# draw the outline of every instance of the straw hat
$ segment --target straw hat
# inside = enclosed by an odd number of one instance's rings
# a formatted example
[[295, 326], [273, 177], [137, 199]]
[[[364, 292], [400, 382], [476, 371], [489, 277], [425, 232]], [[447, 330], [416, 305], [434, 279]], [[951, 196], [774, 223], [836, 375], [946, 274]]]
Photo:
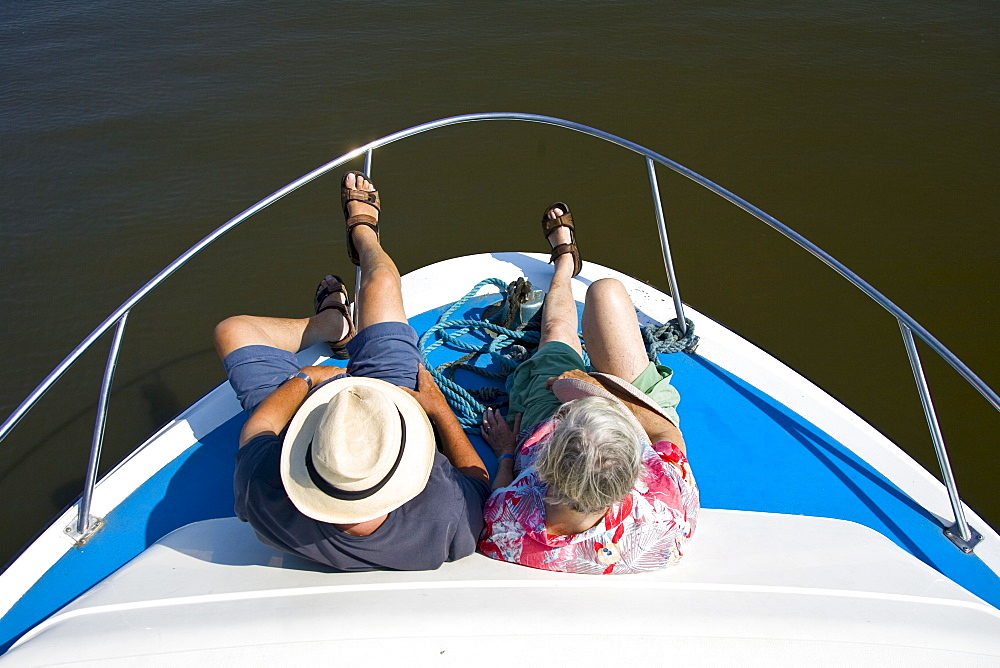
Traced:
[[433, 430], [426, 414], [414, 398], [399, 387], [378, 379], [347, 376], [319, 386], [307, 397], [290, 422], [283, 443], [280, 465], [281, 478], [288, 496], [300, 512], [316, 520], [333, 523], [356, 523], [376, 518], [397, 508], [420, 493], [428, 480], [436, 449]]
[[553, 382], [551, 390], [562, 403], [590, 396], [598, 396], [614, 400], [619, 404], [623, 412], [641, 437], [646, 437], [645, 432], [625, 403], [632, 403], [640, 405], [665, 418], [673, 423], [673, 421], [659, 405], [650, 397], [631, 384], [616, 376], [604, 373], [592, 372], [590, 376], [601, 383], [601, 386], [576, 378], [562, 378]]

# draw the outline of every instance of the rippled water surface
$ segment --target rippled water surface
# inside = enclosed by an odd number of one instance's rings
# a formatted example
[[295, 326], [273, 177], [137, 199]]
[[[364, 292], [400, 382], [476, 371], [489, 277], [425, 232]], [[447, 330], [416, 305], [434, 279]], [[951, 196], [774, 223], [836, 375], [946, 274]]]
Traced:
[[[997, 218], [1000, 175], [1000, 5], [994, 2], [683, 3], [211, 2], [135, 3], [8, 0], [0, 5], [0, 168], [0, 416], [7, 416], [43, 377], [110, 312], [171, 260], [230, 217], [303, 173], [368, 140], [435, 118], [476, 111], [524, 111], [563, 117], [627, 137], [702, 173], [779, 218], [847, 264], [922, 323], [994, 388], [1000, 387], [997, 341], [1000, 246]], [[535, 221], [546, 204], [559, 198], [573, 203], [585, 256], [665, 287], [644, 162], [589, 139], [516, 123], [457, 128], [380, 151], [374, 171], [386, 206], [383, 240], [404, 272], [457, 253], [542, 249]], [[683, 298], [824, 386], [932, 469], [934, 458], [896, 322], [826, 268], [769, 229], [681, 178], [662, 172], [660, 178]], [[347, 272], [335, 177], [319, 181], [253, 219], [183, 269], [132, 313], [116, 381], [104, 457], [105, 468], [224, 377], [210, 345], [211, 326], [233, 312], [305, 315], [317, 278], [332, 270]], [[80, 492], [105, 347], [99, 345], [0, 446], [0, 561], [7, 558]], [[960, 487], [970, 504], [996, 525], [1000, 519], [997, 413], [924, 348], [925, 362]]]

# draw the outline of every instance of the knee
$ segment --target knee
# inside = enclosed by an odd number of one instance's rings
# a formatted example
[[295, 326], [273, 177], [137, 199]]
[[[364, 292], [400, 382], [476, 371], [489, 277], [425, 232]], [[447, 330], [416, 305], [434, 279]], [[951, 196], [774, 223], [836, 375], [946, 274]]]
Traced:
[[213, 333], [213, 339], [217, 341], [221, 339], [229, 338], [236, 331], [241, 329], [245, 326], [243, 322], [245, 316], [238, 315], [229, 317], [216, 324]]
[[622, 300], [631, 301], [626, 289], [619, 279], [609, 278], [604, 278], [594, 282], [589, 286], [586, 299], [589, 304], [593, 300], [605, 302], [621, 301]]
[[251, 323], [251, 316], [238, 315], [229, 317], [218, 323], [215, 327], [213, 333], [213, 340], [220, 356], [224, 356], [223, 352], [229, 352], [239, 346], [239, 342], [246, 338], [248, 331], [252, 328]]

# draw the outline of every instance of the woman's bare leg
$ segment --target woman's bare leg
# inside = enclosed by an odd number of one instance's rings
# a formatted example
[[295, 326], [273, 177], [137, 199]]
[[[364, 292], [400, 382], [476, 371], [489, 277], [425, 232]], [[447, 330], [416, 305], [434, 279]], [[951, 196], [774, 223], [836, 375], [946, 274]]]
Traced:
[[[631, 383], [648, 367], [649, 361], [638, 323], [634, 305], [623, 284], [615, 279], [602, 279], [593, 283], [588, 290], [582, 321], [584, 338], [592, 367], [599, 372], [611, 374]], [[630, 406], [652, 443], [663, 440], [670, 441], [686, 452], [685, 441], [679, 429], [667, 419], [649, 410]]]
[[[574, 266], [572, 254], [567, 253], [557, 257], [554, 262], [554, 273], [543, 306], [539, 346], [551, 341], [562, 341], [582, 355], [582, 349], [579, 339], [579, 323], [576, 304], [572, 294], [571, 283]], [[570, 229], [564, 227], [558, 227], [549, 234], [548, 239], [552, 247], [572, 241]], [[553, 219], [566, 212], [560, 208], [554, 208], [548, 215]]]
[[623, 284], [615, 279], [602, 279], [592, 283], [588, 290], [582, 321], [583, 334], [592, 367], [597, 371], [611, 374], [630, 382], [636, 379], [648, 365], [649, 361], [639, 327], [634, 305]]

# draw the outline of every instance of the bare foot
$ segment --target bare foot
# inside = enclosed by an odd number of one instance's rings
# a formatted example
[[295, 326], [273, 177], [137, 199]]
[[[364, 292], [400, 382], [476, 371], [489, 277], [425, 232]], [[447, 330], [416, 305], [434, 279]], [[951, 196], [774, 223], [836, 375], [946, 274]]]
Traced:
[[[372, 205], [364, 202], [356, 201], [349, 201], [347, 204], [348, 218], [358, 214], [362, 214], [370, 216], [378, 220], [379, 216], [379, 210]], [[366, 191], [370, 192], [376, 190], [373, 184], [369, 181], [353, 173], [350, 173], [345, 176], [344, 184], [347, 188], [352, 189]], [[361, 239], [363, 235], [370, 235], [374, 238], [376, 234], [372, 228], [366, 225], [358, 225], [352, 229], [351, 234], [355, 239]]]
[[[559, 226], [549, 233], [550, 234], [546, 237], [552, 248], [560, 244], [572, 242], [571, 230], [564, 226]], [[547, 213], [549, 220], [554, 219], [566, 213], [561, 207], [556, 207]]]
[[[550, 231], [546, 238], [549, 242], [552, 249], [559, 245], [573, 242], [572, 229], [561, 225]], [[569, 253], [564, 253], [556, 258], [553, 264], [555, 271], [569, 271], [572, 276], [575, 265], [573, 255]], [[553, 220], [567, 212], [562, 207], [554, 207], [546, 213], [549, 220]]]
[[342, 288], [343, 284], [333, 275], [327, 275], [320, 283], [317, 289], [317, 299], [324, 291], [329, 293], [316, 305], [317, 315], [321, 315], [326, 320], [323, 324], [327, 340], [334, 344], [341, 342], [350, 334], [350, 327], [344, 312], [337, 306], [342, 304], [346, 308], [348, 301]]

